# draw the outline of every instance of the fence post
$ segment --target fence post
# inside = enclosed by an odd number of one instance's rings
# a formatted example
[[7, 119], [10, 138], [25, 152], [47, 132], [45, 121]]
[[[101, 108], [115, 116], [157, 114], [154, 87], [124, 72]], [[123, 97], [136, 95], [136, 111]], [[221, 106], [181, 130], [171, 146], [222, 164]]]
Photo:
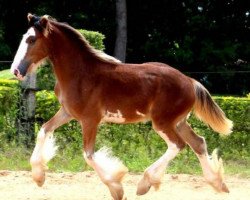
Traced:
[[26, 78], [21, 84], [21, 88], [20, 107], [19, 118], [18, 129], [18, 133], [20, 137], [20, 142], [25, 144], [28, 148], [34, 144], [35, 132], [35, 114], [36, 100], [35, 96], [36, 88], [36, 73], [29, 73]]

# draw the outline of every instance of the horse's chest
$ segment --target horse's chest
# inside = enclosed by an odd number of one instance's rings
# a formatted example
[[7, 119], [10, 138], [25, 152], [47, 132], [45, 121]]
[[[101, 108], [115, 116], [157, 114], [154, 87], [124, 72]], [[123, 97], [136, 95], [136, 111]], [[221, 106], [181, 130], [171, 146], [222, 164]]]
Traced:
[[65, 109], [67, 112], [73, 116], [76, 116], [81, 115], [81, 114], [87, 105], [90, 97], [89, 97], [90, 95], [83, 89], [74, 88], [64, 89], [63, 90], [59, 87], [58, 87], [55, 92], [59, 102]]
[[64, 94], [63, 93], [63, 89], [62, 91], [58, 84], [55, 86], [55, 94], [60, 104], [60, 105], [64, 105], [63, 104], [65, 100]]
[[79, 106], [79, 104], [83, 104], [82, 99], [81, 100], [80, 96], [75, 96], [75, 94], [68, 92], [61, 92], [57, 97], [60, 104], [64, 106], [66, 106], [72, 108], [76, 106]]

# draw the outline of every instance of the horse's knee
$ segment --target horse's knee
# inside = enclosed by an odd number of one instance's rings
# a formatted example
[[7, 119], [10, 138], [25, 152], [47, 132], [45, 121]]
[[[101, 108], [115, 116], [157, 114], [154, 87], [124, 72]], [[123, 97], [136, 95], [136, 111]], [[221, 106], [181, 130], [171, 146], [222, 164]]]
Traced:
[[189, 144], [189, 146], [193, 149], [196, 154], [201, 155], [202, 155], [207, 152], [207, 148], [205, 138], [200, 136], [196, 134], [190, 126], [190, 125], [186, 124], [188, 123], [184, 121], [179, 124], [177, 128], [178, 130], [178, 134], [182, 139], [185, 143]]
[[173, 144], [175, 144], [176, 148], [179, 148], [177, 149], [181, 150], [186, 147], [186, 142], [178, 135], [178, 131], [170, 124], [166, 124], [163, 126], [158, 125], [160, 124], [156, 124], [154, 121], [153, 126], [154, 129], [161, 137], [162, 138], [168, 143], [169, 142]]
[[195, 142], [193, 146], [192, 147], [196, 154], [201, 155], [205, 154], [207, 152], [207, 148], [205, 138], [203, 137], [199, 137], [201, 136], [197, 137]]

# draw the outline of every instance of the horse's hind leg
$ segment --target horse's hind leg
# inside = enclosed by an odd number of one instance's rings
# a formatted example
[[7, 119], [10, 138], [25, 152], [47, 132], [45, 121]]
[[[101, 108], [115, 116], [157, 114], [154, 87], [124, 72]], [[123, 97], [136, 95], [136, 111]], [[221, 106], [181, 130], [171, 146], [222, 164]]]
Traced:
[[179, 136], [177, 135], [174, 127], [170, 126], [166, 128], [161, 128], [155, 124], [154, 123], [154, 128], [155, 130], [164, 140], [167, 143], [168, 147], [167, 151], [155, 162], [149, 167], [145, 170], [143, 178], [142, 178], [138, 184], [137, 191], [137, 195], [142, 195], [148, 192], [152, 185], [157, 191], [161, 183], [161, 180], [168, 165], [171, 160], [175, 158], [178, 153], [185, 147], [185, 144]]
[[42, 186], [44, 183], [45, 179], [45, 175], [46, 165], [49, 160], [52, 159], [55, 154], [56, 148], [54, 145], [53, 132], [55, 129], [71, 120], [71, 117], [65, 112], [63, 108], [61, 108], [54, 117], [51, 118], [48, 122], [43, 125], [38, 134], [36, 144], [31, 157], [30, 159], [30, 163], [32, 167], [32, 176], [33, 180], [37, 183], [38, 186]]
[[223, 181], [223, 170], [222, 159], [218, 160], [216, 153], [217, 152], [213, 153], [212, 158], [208, 155], [206, 142], [204, 138], [195, 134], [195, 133], [186, 121], [187, 120], [184, 120], [178, 124], [178, 128], [179, 136], [193, 149], [197, 156], [200, 162], [203, 172], [204, 176], [208, 183], [214, 187], [217, 191], [222, 192], [229, 192], [228, 188], [227, 187]]
[[103, 183], [107, 185], [114, 200], [125, 200], [123, 188], [122, 183], [121, 184], [122, 179], [127, 172], [128, 170], [122, 163], [119, 159], [112, 156], [110, 150], [106, 149], [108, 148], [103, 148], [96, 152], [94, 152], [94, 148], [97, 130], [97, 125], [99, 125], [95, 123], [91, 120], [85, 120], [82, 124], [83, 133], [84, 133], [83, 139], [84, 147], [84, 157], [87, 163], [96, 171]]

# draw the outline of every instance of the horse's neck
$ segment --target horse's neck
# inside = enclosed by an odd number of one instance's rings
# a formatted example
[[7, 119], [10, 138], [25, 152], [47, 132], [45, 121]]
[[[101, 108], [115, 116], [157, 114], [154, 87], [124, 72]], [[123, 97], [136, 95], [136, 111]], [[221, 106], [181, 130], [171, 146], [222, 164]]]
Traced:
[[88, 81], [89, 77], [94, 76], [94, 73], [101, 67], [107, 65], [99, 60], [87, 49], [87, 45], [82, 47], [77, 46], [75, 42], [70, 41], [70, 38], [67, 38], [59, 33], [58, 32], [56, 36], [55, 34], [51, 40], [50, 50], [51, 48], [50, 56], [50, 60], [52, 61], [55, 74], [59, 85], [68, 85], [80, 78], [80, 81]]
[[80, 68], [80, 64], [82, 59], [81, 57], [82, 55], [75, 51], [75, 48], [68, 45], [65, 45], [62, 41], [60, 46], [56, 43], [60, 43], [61, 42], [56, 42], [54, 46], [52, 47], [50, 56], [49, 57], [53, 65], [53, 67], [55, 75], [59, 82], [64, 81], [70, 81], [70, 79], [74, 78], [74, 74], [82, 73], [81, 72], [81, 70], [76, 68]]
[[69, 88], [73, 84], [77, 86], [75, 87], [81, 87], [79, 82], [83, 83], [85, 82], [89, 82], [91, 78], [95, 76], [98, 66], [98, 62], [94, 62], [91, 60], [85, 59], [85, 55], [80, 54], [75, 52], [76, 53], [72, 52], [71, 53], [67, 53], [63, 55], [58, 55], [52, 59], [51, 59], [53, 66], [53, 70], [55, 74], [58, 84], [62, 87]]

